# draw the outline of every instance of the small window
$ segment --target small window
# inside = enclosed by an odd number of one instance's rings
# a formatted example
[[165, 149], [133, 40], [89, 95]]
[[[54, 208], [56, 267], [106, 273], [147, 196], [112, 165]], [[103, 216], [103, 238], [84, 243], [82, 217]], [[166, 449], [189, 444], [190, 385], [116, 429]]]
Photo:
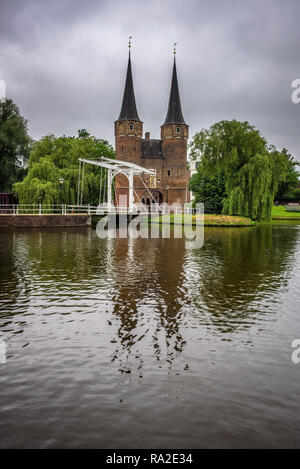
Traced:
[[168, 176], [172, 175], [171, 174], [169, 169], [168, 172]]
[[200, 162], [196, 162], [196, 166], [195, 164], [196, 169], [198, 169], [200, 165]]
[[133, 124], [129, 124], [129, 128], [130, 130], [134, 130], [134, 125]]
[[134, 151], [136, 151], [136, 147], [134, 147]]
[[180, 133], [181, 129], [180, 127], [176, 127], [178, 128], [176, 129], [177, 133]]

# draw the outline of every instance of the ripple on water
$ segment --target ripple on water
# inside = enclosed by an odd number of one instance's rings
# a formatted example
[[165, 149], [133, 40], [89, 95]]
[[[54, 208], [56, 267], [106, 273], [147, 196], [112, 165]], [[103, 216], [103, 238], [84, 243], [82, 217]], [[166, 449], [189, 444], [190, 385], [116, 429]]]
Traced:
[[183, 239], [132, 239], [99, 240], [94, 231], [72, 229], [1, 232], [0, 254], [3, 261], [0, 266], [0, 335], [7, 343], [7, 363], [0, 365], [0, 447], [238, 447], [290, 447], [299, 441], [300, 426], [297, 395], [300, 382], [297, 366], [291, 363], [291, 340], [300, 336], [299, 315], [300, 246], [299, 227], [268, 227], [251, 229], [206, 229], [204, 249], [188, 250]]

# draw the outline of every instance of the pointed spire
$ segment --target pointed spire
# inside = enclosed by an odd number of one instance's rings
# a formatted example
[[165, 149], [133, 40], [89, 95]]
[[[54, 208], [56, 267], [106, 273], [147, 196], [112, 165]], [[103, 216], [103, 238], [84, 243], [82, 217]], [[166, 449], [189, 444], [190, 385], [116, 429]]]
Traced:
[[186, 126], [183, 116], [181, 108], [180, 98], [178, 84], [176, 66], [176, 60], [175, 56], [176, 52], [176, 42], [174, 45], [174, 61], [172, 79], [168, 110], [164, 125], [169, 124], [185, 124]]
[[140, 119], [137, 112], [133, 85], [131, 65], [130, 49], [131, 47], [131, 35], [129, 38], [129, 54], [127, 72], [125, 86], [121, 111], [119, 116], [118, 121], [129, 120], [136, 121], [140, 121]]

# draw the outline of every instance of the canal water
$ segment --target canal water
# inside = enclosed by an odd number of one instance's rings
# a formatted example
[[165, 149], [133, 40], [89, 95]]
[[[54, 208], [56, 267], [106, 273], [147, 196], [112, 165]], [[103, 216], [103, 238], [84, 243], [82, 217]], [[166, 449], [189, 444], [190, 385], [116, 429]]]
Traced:
[[190, 250], [183, 239], [99, 239], [92, 228], [1, 230], [0, 235], [0, 339], [6, 343], [6, 363], [0, 364], [0, 448], [91, 448], [171, 448], [294, 447], [300, 444], [300, 365], [292, 362], [292, 341], [300, 337], [300, 225], [289, 224], [282, 226], [264, 226], [253, 228], [206, 228], [204, 247]]

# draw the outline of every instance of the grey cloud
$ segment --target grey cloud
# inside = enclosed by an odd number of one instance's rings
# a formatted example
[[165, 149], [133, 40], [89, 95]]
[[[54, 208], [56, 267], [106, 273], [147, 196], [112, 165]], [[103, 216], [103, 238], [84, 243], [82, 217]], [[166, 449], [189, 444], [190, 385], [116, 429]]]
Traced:
[[0, 77], [6, 80], [8, 93], [20, 107], [23, 114], [29, 121], [30, 132], [35, 139], [48, 133], [63, 134], [76, 134], [78, 128], [85, 127], [95, 135], [113, 141], [113, 124], [120, 110], [128, 55], [127, 40], [129, 34], [133, 34], [132, 58], [135, 92], [139, 115], [144, 122], [144, 130], [150, 130], [153, 137], [158, 136], [167, 108], [172, 66], [172, 43], [177, 40], [177, 61], [179, 82], [184, 117], [190, 125], [190, 135], [222, 119], [234, 118], [248, 120], [259, 128], [271, 143], [289, 149], [300, 161], [299, 124], [300, 105], [291, 104], [291, 81], [300, 76], [298, 55], [299, 33], [298, 23], [300, 4], [296, 1], [206, 1], [187, 0], [184, 4], [178, 0], [135, 0], [91, 1], [64, 0], [58, 1], [0, 0]]

